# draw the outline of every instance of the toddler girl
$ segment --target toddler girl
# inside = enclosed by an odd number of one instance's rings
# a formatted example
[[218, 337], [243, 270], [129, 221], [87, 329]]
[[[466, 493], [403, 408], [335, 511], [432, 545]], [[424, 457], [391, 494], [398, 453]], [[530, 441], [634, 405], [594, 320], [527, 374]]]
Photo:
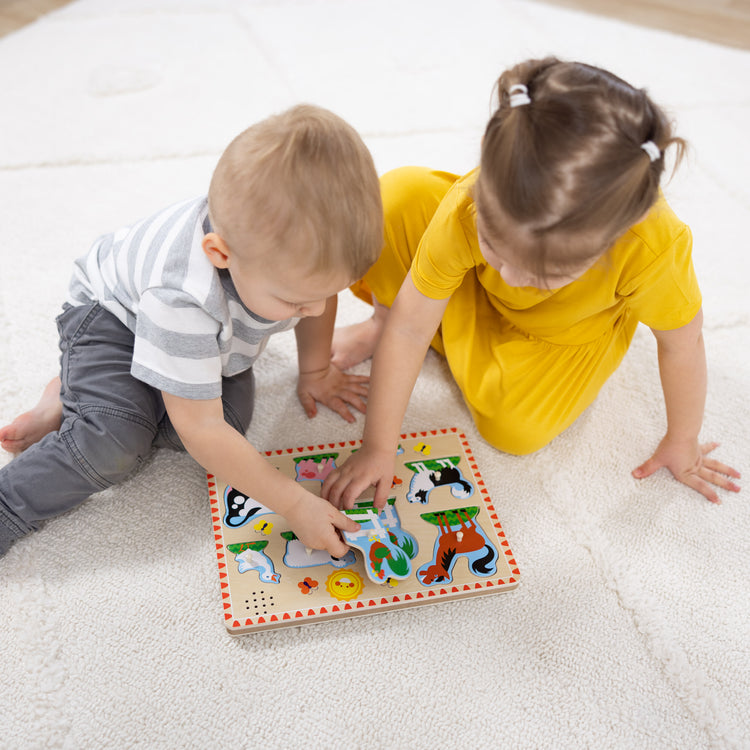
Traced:
[[502, 74], [498, 82], [499, 104], [485, 130], [479, 168], [462, 177], [422, 168], [397, 169], [381, 179], [386, 221], [384, 251], [354, 292], [375, 306], [372, 319], [339, 332], [333, 348], [335, 363], [344, 368], [374, 354], [363, 448], [325, 482], [322, 493], [336, 505], [350, 505], [366, 486], [375, 485], [375, 504], [382, 507], [391, 484], [395, 451], [407, 402], [429, 344], [445, 356], [480, 433], [499, 450], [522, 455], [538, 450], [567, 428], [595, 398], [601, 387], [621, 362], [640, 321], [651, 328], [656, 338], [668, 424], [666, 434], [650, 459], [632, 473], [643, 478], [662, 467], [713, 502], [719, 502], [714, 486], [738, 492], [737, 471], [707, 456], [717, 444], [699, 445], [706, 388], [706, 365], [702, 334], [701, 296], [691, 260], [692, 239], [689, 228], [676, 217], [658, 190], [667, 148], [675, 148], [678, 163], [686, 145], [674, 135], [667, 117], [645, 93], [599, 67], [550, 59], [527, 61]]

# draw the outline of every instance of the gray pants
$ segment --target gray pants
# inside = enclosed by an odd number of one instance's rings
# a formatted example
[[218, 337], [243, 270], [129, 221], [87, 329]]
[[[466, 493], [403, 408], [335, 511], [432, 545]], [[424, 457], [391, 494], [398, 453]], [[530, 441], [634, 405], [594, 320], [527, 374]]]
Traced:
[[[57, 320], [60, 338], [62, 423], [59, 431], [50, 433], [0, 469], [0, 555], [5, 553], [13, 541], [38, 528], [39, 522], [71, 509], [93, 494], [120, 482], [140, 466], [155, 445], [185, 450], [169, 420], [160, 391], [134, 378], [130, 373], [135, 336], [115, 317], [97, 304], [66, 308]], [[254, 381], [252, 369], [223, 381], [222, 396], [226, 421], [244, 435], [252, 417], [254, 398]]]

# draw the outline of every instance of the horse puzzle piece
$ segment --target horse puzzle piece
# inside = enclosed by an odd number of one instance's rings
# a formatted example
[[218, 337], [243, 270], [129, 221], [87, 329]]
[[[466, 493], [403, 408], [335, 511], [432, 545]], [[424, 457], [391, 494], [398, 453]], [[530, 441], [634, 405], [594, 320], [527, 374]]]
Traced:
[[399, 517], [394, 507], [395, 499], [389, 498], [385, 508], [379, 511], [374, 506], [373, 501], [365, 501], [355, 504], [354, 508], [345, 510], [346, 515], [359, 523], [360, 527], [356, 532], [343, 532], [344, 539], [349, 545], [358, 549], [363, 553], [366, 573], [374, 583], [383, 584], [389, 579], [406, 579], [411, 573], [412, 568], [411, 561], [418, 553], [418, 544], [415, 537], [402, 529]]
[[238, 564], [238, 572], [243, 573], [254, 569], [259, 571], [260, 581], [278, 584], [282, 577], [275, 571], [272, 560], [263, 551], [268, 544], [268, 540], [255, 541], [236, 543], [226, 545], [229, 552], [235, 555], [235, 560]]
[[231, 528], [238, 528], [248, 522], [251, 518], [262, 515], [272, 513], [270, 509], [246, 495], [227, 485], [224, 495], [224, 503], [226, 510], [223, 521], [225, 525]]
[[405, 463], [406, 467], [414, 473], [412, 477], [407, 495], [407, 499], [410, 503], [419, 502], [426, 505], [429, 501], [429, 495], [436, 488], [442, 486], [449, 486], [453, 497], [463, 500], [468, 498], [474, 493], [474, 486], [465, 479], [457, 465], [461, 459], [457, 456], [431, 459]]
[[474, 520], [479, 511], [478, 507], [467, 507], [433, 513], [421, 514], [421, 518], [427, 522], [438, 527], [438, 534], [434, 548], [432, 562], [418, 569], [417, 577], [424, 586], [452, 582], [452, 571], [459, 556], [465, 556], [473, 575], [484, 577], [494, 575], [497, 569], [498, 552], [496, 547], [492, 544], [484, 531]]

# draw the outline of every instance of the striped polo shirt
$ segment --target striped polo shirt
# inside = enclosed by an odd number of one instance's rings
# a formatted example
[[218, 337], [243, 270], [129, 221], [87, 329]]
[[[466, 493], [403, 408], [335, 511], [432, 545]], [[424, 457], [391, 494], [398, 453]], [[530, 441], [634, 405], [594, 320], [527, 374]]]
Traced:
[[206, 197], [174, 205], [134, 225], [100, 237], [86, 255], [75, 261], [67, 302], [73, 306], [96, 302], [113, 314], [135, 334], [131, 374], [140, 380], [176, 396], [194, 399], [220, 398], [222, 390], [221, 378], [233, 376], [251, 367], [263, 349], [270, 335], [293, 327], [299, 320], [270, 321], [255, 315], [240, 299], [227, 270], [214, 268], [202, 250], [202, 238], [211, 230]]

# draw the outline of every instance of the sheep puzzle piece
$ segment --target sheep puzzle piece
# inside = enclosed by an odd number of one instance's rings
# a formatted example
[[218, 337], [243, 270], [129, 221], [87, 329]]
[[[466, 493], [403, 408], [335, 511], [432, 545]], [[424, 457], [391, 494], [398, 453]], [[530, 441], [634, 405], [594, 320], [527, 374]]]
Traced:
[[[359, 531], [343, 534], [351, 550], [341, 558], [332, 558], [327, 552], [305, 548], [288, 526], [285, 519], [210, 474], [208, 483], [225, 624], [231, 635], [333, 619], [510, 590], [518, 586], [519, 570], [464, 433], [452, 428], [401, 435], [390, 498], [382, 510], [376, 509], [371, 498], [361, 498], [346, 514], [359, 524]], [[317, 495], [326, 476], [360, 447], [360, 440], [269, 451], [264, 455], [272, 465]]]

